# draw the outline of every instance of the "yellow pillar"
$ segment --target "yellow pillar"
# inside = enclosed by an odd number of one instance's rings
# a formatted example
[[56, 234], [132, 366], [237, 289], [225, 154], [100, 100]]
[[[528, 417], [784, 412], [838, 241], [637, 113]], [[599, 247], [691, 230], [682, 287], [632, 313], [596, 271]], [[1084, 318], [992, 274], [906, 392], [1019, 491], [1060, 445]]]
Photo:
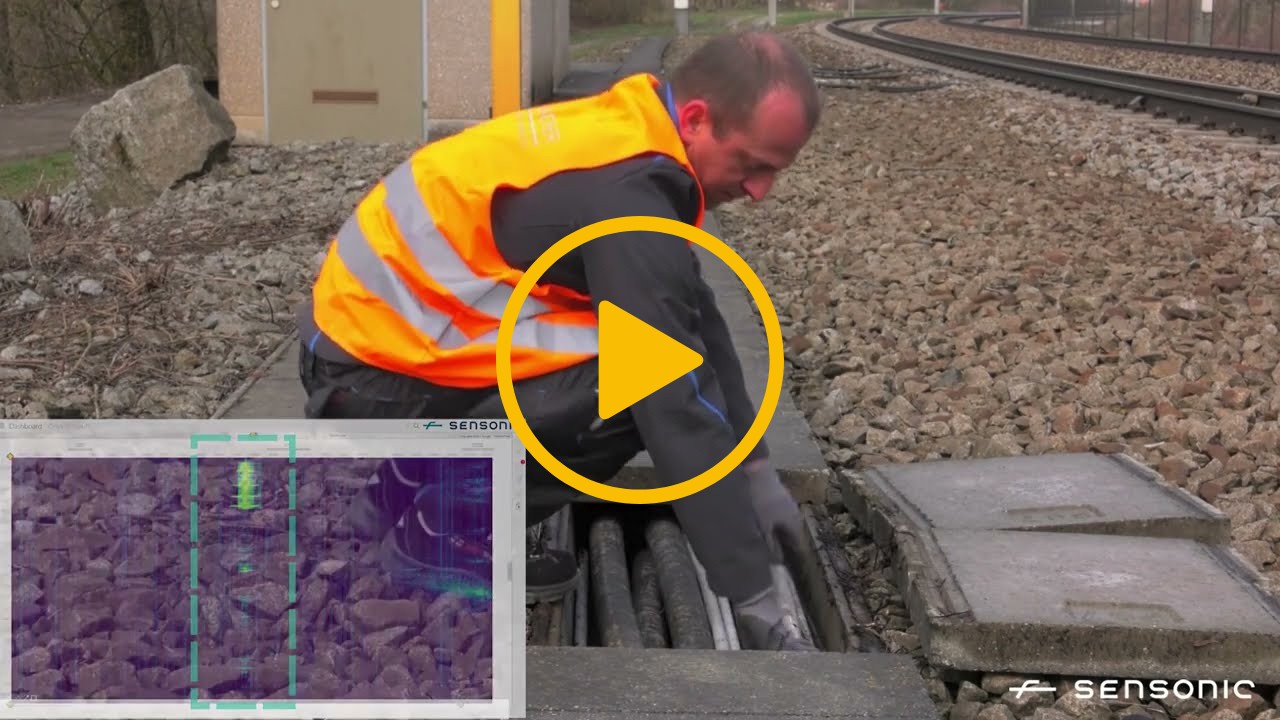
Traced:
[[520, 0], [491, 0], [491, 75], [492, 115], [496, 117], [521, 108], [521, 29]]

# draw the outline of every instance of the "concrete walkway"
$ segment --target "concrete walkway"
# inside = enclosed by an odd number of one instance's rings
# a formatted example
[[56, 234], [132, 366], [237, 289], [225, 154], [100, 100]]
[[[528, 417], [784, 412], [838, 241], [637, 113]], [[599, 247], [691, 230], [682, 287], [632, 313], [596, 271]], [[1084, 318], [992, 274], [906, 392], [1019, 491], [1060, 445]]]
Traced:
[[0, 107], [0, 127], [3, 131], [0, 135], [0, 162], [24, 159], [56, 152], [70, 147], [70, 134], [85, 112], [95, 104], [110, 96], [106, 93], [90, 93], [46, 101]]

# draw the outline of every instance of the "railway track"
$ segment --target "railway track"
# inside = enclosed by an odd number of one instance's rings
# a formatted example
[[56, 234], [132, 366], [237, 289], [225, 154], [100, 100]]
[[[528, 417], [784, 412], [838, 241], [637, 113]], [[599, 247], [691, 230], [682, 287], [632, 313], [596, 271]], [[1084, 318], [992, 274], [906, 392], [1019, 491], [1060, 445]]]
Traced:
[[1214, 85], [1101, 67], [1049, 60], [1030, 56], [973, 48], [903, 35], [891, 29], [896, 25], [918, 20], [910, 16], [871, 21], [851, 19], [836, 20], [826, 25], [829, 33], [844, 39], [931, 62], [1030, 86], [1140, 111], [1234, 134], [1247, 134], [1269, 142], [1280, 140], [1280, 95], [1245, 88]]
[[1016, 36], [1035, 37], [1096, 45], [1140, 49], [1150, 51], [1203, 56], [1257, 62], [1267, 64], [1280, 64], [1280, 52], [1274, 52], [1144, 39], [1113, 37], [1059, 30], [1037, 29], [992, 25], [993, 21], [1020, 17], [1018, 13], [995, 13], [981, 15], [949, 16], [942, 19], [943, 23], [990, 32]]

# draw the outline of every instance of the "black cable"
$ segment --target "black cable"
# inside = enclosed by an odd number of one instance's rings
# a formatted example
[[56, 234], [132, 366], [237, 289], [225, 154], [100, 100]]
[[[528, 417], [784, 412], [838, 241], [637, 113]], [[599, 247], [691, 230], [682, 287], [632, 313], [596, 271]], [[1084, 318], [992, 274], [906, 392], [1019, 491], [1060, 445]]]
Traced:
[[663, 614], [663, 604], [659, 579], [655, 562], [650, 550], [643, 548], [637, 552], [633, 562], [632, 575], [632, 596], [641, 637], [646, 648], [669, 648], [670, 642]]
[[604, 515], [593, 520], [589, 532], [589, 554], [591, 573], [591, 593], [601, 645], [609, 647], [643, 648], [643, 644], [631, 595], [622, 528], [616, 517]]
[[678, 525], [671, 519], [659, 517], [649, 522], [645, 530], [646, 541], [656, 563], [665, 612], [672, 639], [672, 647], [679, 649], [715, 649], [715, 644], [697, 576], [684, 535]]

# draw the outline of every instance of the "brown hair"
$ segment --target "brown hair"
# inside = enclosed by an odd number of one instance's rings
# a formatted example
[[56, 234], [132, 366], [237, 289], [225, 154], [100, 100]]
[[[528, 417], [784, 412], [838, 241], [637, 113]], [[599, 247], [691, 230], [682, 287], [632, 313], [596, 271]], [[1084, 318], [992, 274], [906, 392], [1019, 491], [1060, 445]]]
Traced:
[[717, 36], [699, 47], [673, 71], [670, 79], [674, 95], [681, 102], [696, 98], [706, 100], [718, 136], [722, 130], [745, 128], [751, 121], [760, 100], [772, 90], [782, 88], [792, 91], [802, 101], [809, 132], [816, 128], [820, 115], [820, 101], [818, 91], [806, 60], [794, 47], [781, 37], [765, 32], [753, 30]]

